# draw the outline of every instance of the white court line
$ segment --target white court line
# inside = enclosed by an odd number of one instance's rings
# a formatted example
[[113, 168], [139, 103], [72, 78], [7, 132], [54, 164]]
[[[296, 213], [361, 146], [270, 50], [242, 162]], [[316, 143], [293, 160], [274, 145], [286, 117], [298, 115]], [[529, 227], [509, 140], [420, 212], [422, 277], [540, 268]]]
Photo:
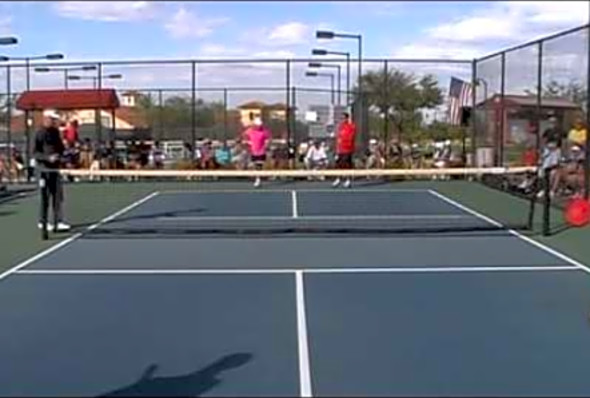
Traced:
[[[9, 269], [3, 273], [0, 274], [0, 280], [1, 280], [14, 273], [48, 255], [73, 242], [81, 237], [84, 232], [79, 232], [39, 253]], [[142, 204], [159, 194], [157, 191], [151, 194], [108, 216], [96, 223], [88, 227], [85, 231], [89, 231], [93, 230], [102, 224], [108, 222]]]
[[[297, 192], [304, 193], [336, 193], [340, 194], [347, 193], [416, 193], [428, 193], [428, 189], [405, 189], [401, 188], [383, 189], [353, 188], [346, 190], [336, 190], [330, 186], [324, 188], [295, 189]], [[288, 193], [294, 189], [272, 189], [264, 188], [259, 190], [255, 190], [248, 188], [242, 189], [226, 189], [204, 190], [200, 190], [196, 189], [192, 190], [167, 190], [161, 191], [161, 195], [192, 194], [220, 194], [229, 193], [233, 194], [238, 193], [254, 194], [267, 193]]]
[[[551, 248], [512, 229], [508, 229], [508, 232], [515, 236], [532, 245], [564, 261], [571, 264], [584, 271], [590, 274], [590, 268], [583, 264], [556, 250]], [[495, 226], [504, 228], [504, 226], [499, 222], [449, 198], [433, 190], [428, 190], [431, 194], [452, 205], [481, 219]]]
[[298, 209], [297, 194], [295, 190], [292, 190], [291, 192], [292, 206], [292, 218], [298, 218]]
[[303, 397], [312, 397], [312, 393], [310, 365], [308, 339], [305, 304], [304, 285], [303, 271], [295, 271], [296, 291], [297, 323], [298, 344], [299, 370], [300, 396]]
[[15, 271], [17, 274], [40, 275], [194, 275], [217, 275], [266, 274], [295, 274], [299, 273], [314, 274], [381, 273], [466, 273], [517, 272], [581, 270], [578, 266], [570, 265], [560, 266], [501, 266], [491, 267], [487, 266], [477, 267], [404, 267], [370, 268], [308, 268], [260, 269], [84, 269], [32, 269]]
[[339, 221], [356, 220], [360, 221], [367, 220], [402, 220], [406, 219], [410, 220], [417, 219], [433, 220], [442, 219], [468, 219], [473, 217], [461, 214], [416, 214], [394, 215], [343, 215], [299, 216], [298, 213], [296, 199], [293, 204], [292, 216], [200, 216], [188, 216], [160, 217], [154, 218], [159, 221], [208, 221], [206, 220], [215, 221], [283, 221], [295, 218], [302, 221], [309, 220], [327, 221], [332, 220]]

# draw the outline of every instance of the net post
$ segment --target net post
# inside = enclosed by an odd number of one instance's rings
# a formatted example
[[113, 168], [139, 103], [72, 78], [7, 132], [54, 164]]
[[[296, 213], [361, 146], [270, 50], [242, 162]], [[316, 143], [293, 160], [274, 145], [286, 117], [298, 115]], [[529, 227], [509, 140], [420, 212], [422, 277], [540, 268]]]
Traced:
[[543, 206], [543, 223], [542, 227], [543, 231], [543, 236], [550, 236], [550, 212], [551, 206], [550, 183], [550, 179], [552, 168], [548, 167], [543, 170], [543, 188], [544, 190], [543, 195], [544, 199]]

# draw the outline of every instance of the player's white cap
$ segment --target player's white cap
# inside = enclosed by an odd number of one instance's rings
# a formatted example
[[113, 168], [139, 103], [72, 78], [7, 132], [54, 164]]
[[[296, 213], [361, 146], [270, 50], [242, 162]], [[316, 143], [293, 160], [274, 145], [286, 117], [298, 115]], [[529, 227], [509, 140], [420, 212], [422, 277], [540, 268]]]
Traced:
[[54, 119], [59, 119], [60, 117], [59, 113], [56, 110], [52, 109], [45, 109], [42, 116]]

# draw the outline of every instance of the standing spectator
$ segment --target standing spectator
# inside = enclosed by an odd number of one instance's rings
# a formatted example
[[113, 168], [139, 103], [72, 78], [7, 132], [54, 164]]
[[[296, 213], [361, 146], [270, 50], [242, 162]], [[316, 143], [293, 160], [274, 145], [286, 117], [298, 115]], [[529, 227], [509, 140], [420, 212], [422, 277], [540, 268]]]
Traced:
[[[356, 127], [353, 121], [350, 120], [350, 115], [347, 113], [343, 113], [343, 120], [338, 129], [336, 146], [337, 160], [337, 168], [342, 169], [353, 169], [353, 156], [355, 149]], [[351, 179], [347, 178], [343, 186], [347, 188], [351, 186]], [[337, 178], [332, 185], [336, 187], [340, 185], [341, 179]]]
[[540, 197], [544, 196], [546, 190], [549, 190], [549, 195], [554, 196], [556, 190], [560, 179], [559, 168], [562, 156], [561, 147], [563, 135], [557, 124], [557, 120], [554, 116], [549, 119], [550, 124], [543, 134], [543, 148], [541, 160], [540, 178], [549, 175], [549, 187], [545, 186], [539, 191], [538, 196]]
[[59, 124], [59, 116], [56, 111], [50, 110], [45, 110], [44, 115], [43, 127], [36, 134], [34, 144], [34, 155], [38, 165], [44, 169], [40, 171], [39, 180], [39, 184], [41, 188], [41, 208], [40, 212], [39, 229], [48, 219], [48, 210], [50, 197], [51, 197], [53, 206], [53, 214], [56, 224], [51, 227], [56, 231], [62, 231], [69, 230], [70, 226], [63, 222], [62, 203], [63, 205], [63, 193], [61, 176], [58, 172], [64, 151], [64, 145], [58, 128]]
[[66, 126], [63, 132], [63, 138], [65, 142], [67, 148], [72, 148], [76, 146], [79, 141], [79, 124], [76, 119], [72, 119]]
[[[261, 118], [255, 118], [253, 126], [249, 128], [245, 131], [245, 137], [247, 138], [250, 150], [251, 160], [254, 164], [255, 169], [259, 170], [263, 169], [267, 156], [267, 149], [271, 136], [270, 132], [264, 126]], [[259, 187], [261, 183], [260, 177], [256, 177], [254, 184], [255, 187]]]

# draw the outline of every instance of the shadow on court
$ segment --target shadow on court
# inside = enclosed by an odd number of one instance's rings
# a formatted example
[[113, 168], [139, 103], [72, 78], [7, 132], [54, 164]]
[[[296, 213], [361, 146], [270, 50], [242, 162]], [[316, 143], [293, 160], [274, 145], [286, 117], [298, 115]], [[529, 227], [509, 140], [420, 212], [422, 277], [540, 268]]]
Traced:
[[184, 375], [176, 376], [155, 376], [158, 369], [158, 364], [153, 364], [149, 365], [137, 381], [131, 384], [107, 393], [100, 397], [161, 397], [165, 396], [176, 397], [198, 397], [222, 383], [223, 379], [219, 377], [223, 372], [243, 366], [252, 360], [253, 355], [248, 353], [238, 353], [225, 356], [204, 368]]

